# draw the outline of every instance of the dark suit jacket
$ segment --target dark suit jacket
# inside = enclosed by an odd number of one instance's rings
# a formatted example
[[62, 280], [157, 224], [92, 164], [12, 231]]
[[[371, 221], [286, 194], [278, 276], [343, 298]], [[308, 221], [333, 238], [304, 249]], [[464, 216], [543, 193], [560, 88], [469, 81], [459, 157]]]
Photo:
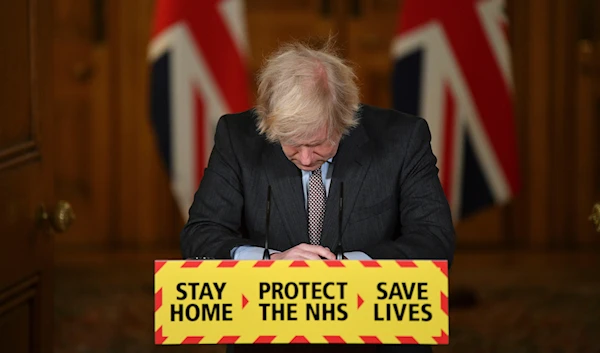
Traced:
[[[454, 249], [454, 230], [448, 204], [439, 181], [435, 158], [430, 147], [430, 133], [425, 120], [394, 111], [362, 105], [359, 112], [361, 123], [342, 139], [336, 155], [326, 208], [321, 244], [334, 250], [337, 242], [340, 182], [344, 183], [344, 198], [342, 243], [345, 251], [362, 251], [374, 259], [441, 259], [452, 260]], [[182, 253], [185, 258], [202, 257], [229, 259], [232, 248], [243, 245], [263, 246], [266, 232], [265, 220], [267, 189], [270, 184], [272, 188], [269, 248], [283, 251], [301, 243], [308, 243], [307, 218], [300, 170], [285, 157], [280, 145], [268, 143], [256, 130], [256, 114], [251, 110], [239, 114], [225, 115], [219, 121], [215, 136], [215, 144], [206, 170], [189, 212], [189, 219], [181, 234]]]

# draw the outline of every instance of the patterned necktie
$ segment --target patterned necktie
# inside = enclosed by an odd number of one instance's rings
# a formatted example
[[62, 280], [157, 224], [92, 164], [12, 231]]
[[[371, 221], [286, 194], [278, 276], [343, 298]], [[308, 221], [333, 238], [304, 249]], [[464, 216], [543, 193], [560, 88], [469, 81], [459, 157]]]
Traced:
[[310, 243], [314, 245], [319, 245], [322, 231], [326, 202], [326, 193], [322, 178], [321, 167], [316, 170], [311, 172], [308, 185], [307, 207], [308, 215], [308, 232]]

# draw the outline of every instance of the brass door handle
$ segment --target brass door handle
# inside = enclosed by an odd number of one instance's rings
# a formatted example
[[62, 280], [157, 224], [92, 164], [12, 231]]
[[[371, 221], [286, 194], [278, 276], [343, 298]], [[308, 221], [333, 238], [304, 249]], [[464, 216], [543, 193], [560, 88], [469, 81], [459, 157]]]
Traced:
[[599, 232], [600, 232], [600, 201], [593, 206], [592, 213], [589, 217], [588, 219], [596, 226], [596, 231]]
[[48, 222], [54, 231], [60, 233], [64, 232], [69, 229], [73, 222], [75, 221], [76, 217], [72, 207], [68, 202], [62, 200], [57, 202], [56, 206], [53, 211], [49, 214], [46, 210], [45, 206], [42, 203], [39, 207], [36, 217], [39, 224]]

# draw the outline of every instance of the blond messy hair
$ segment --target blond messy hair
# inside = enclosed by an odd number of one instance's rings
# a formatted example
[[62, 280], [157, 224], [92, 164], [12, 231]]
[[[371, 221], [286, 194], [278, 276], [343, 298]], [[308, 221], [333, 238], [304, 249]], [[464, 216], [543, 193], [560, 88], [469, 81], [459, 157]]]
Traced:
[[258, 116], [257, 127], [260, 134], [264, 134], [269, 141], [291, 144], [311, 139], [322, 128], [326, 127], [328, 137], [331, 142], [347, 133], [358, 124], [359, 92], [355, 74], [350, 66], [335, 53], [333, 40], [329, 39], [322, 48], [314, 49], [303, 43], [297, 42], [286, 44], [268, 58], [258, 77], [258, 90], [256, 110]]

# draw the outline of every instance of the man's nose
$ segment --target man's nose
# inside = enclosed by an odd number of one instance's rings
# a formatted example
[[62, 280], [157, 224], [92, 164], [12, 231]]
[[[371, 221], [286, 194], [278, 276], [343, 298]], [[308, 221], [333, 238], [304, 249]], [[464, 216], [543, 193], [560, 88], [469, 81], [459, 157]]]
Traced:
[[300, 154], [300, 160], [301, 164], [307, 166], [311, 164], [312, 162], [312, 157], [311, 159], [312, 154], [312, 150], [310, 148], [304, 147], [302, 147], [301, 146], [299, 156]]

